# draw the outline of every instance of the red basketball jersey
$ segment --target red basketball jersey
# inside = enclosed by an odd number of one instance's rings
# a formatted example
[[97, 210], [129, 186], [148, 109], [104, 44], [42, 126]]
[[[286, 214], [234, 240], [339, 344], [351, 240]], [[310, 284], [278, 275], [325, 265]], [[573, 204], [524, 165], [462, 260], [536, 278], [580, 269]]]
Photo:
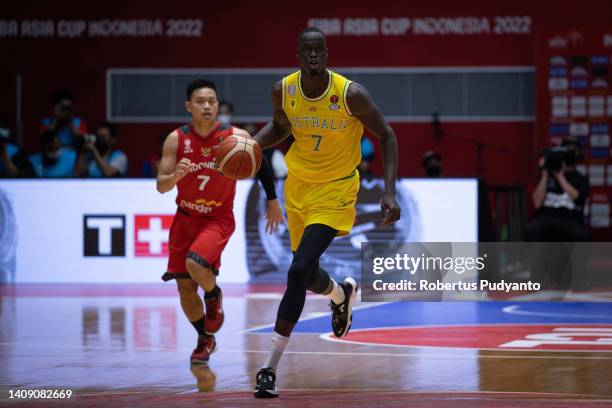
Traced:
[[217, 148], [221, 141], [232, 134], [232, 127], [218, 123], [206, 138], [197, 134], [191, 125], [185, 125], [177, 129], [178, 137], [177, 162], [184, 158], [188, 158], [192, 164], [188, 172], [177, 184], [178, 192], [176, 202], [179, 208], [192, 214], [214, 217], [224, 215], [232, 211], [236, 185], [236, 181], [226, 177], [217, 171], [215, 163]]

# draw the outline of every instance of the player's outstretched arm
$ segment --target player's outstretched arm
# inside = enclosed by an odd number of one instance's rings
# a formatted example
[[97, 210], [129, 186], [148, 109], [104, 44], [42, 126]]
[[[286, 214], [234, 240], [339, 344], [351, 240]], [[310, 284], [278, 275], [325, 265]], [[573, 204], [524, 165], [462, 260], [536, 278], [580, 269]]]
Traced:
[[262, 149], [271, 147], [281, 142], [289, 136], [291, 132], [291, 125], [289, 120], [283, 111], [282, 102], [282, 81], [278, 81], [274, 85], [272, 93], [273, 116], [273, 120], [265, 125], [254, 137]]
[[191, 164], [189, 160], [184, 157], [178, 164], [176, 161], [176, 154], [178, 147], [178, 133], [175, 131], [168, 135], [164, 143], [162, 151], [162, 157], [159, 166], [157, 178], [157, 190], [161, 193], [167, 192], [173, 189], [176, 184], [188, 171], [189, 165]]
[[396, 197], [397, 157], [398, 155], [396, 135], [390, 126], [384, 119], [378, 108], [365, 88], [359, 84], [355, 83], [351, 83], [347, 92], [347, 103], [352, 114], [361, 121], [366, 128], [378, 139], [382, 149], [385, 185], [385, 191], [381, 203], [381, 209], [383, 218], [382, 225], [388, 225], [392, 224], [399, 219], [401, 210], [397, 202]]

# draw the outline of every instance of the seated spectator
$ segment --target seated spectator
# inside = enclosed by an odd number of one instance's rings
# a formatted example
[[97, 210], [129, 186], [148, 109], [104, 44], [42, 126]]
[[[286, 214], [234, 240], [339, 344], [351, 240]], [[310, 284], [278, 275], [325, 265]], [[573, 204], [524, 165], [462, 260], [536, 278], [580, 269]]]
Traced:
[[47, 131], [56, 131], [60, 140], [62, 147], [72, 147], [75, 137], [85, 135], [87, 132], [86, 124], [81, 118], [74, 115], [74, 94], [69, 90], [59, 90], [54, 93], [52, 97], [53, 111], [53, 116], [42, 119], [40, 130], [41, 134]]
[[121, 177], [127, 175], [128, 167], [128, 159], [124, 152], [115, 148], [117, 140], [117, 128], [112, 123], [104, 122], [97, 127], [94, 138], [87, 137], [80, 152], [77, 167], [77, 176], [82, 177], [100, 178], [105, 177]]
[[27, 157], [23, 151], [17, 144], [12, 142], [10, 138], [11, 134], [9, 124], [4, 120], [0, 120], [0, 178], [27, 177], [33, 177], [33, 170]]
[[41, 135], [40, 139], [42, 152], [30, 156], [30, 161], [33, 167], [36, 177], [43, 178], [61, 178], [72, 177], [74, 172], [77, 157], [77, 153], [70, 149], [62, 147], [58, 134], [54, 131], [47, 131]]

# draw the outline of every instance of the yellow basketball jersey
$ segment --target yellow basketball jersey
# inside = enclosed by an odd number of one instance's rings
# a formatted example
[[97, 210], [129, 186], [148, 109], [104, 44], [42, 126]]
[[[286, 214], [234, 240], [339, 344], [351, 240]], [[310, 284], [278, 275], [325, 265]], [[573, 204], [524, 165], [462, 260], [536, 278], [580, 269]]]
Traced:
[[308, 182], [328, 182], [350, 176], [355, 170], [361, 159], [360, 143], [363, 132], [363, 125], [357, 118], [353, 117], [346, 103], [346, 92], [351, 81], [338, 74], [328, 70], [330, 78], [327, 88], [320, 97], [307, 98], [301, 88], [300, 70], [282, 79], [282, 103], [284, 112], [291, 122], [292, 132], [295, 139], [286, 157], [289, 176]]

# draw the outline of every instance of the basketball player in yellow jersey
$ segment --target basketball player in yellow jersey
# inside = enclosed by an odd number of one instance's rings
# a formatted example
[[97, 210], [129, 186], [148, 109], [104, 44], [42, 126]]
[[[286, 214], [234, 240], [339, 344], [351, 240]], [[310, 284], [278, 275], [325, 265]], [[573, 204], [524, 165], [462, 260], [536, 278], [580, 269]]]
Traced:
[[352, 306], [356, 296], [357, 284], [351, 277], [337, 284], [319, 265], [319, 259], [335, 236], [348, 234], [354, 222], [356, 197], [360, 184], [357, 166], [361, 160], [360, 141], [364, 126], [381, 142], [384, 165], [385, 188], [381, 203], [382, 225], [390, 225], [400, 218], [400, 209], [396, 199], [397, 142], [394, 132], [384, 119], [365, 88], [326, 68], [327, 56], [326, 37], [320, 30], [310, 27], [299, 33], [297, 56], [301, 69], [275, 84], [272, 95], [273, 119], [254, 138], [262, 148], [271, 147], [293, 134], [295, 140], [286, 157], [288, 172], [285, 188], [287, 218], [294, 257], [288, 273], [287, 288], [279, 307], [269, 357], [256, 375], [255, 397], [275, 397], [279, 395], [275, 385], [277, 365], [303, 309], [307, 289], [329, 297], [331, 301], [333, 333], [342, 338], [348, 333], [352, 322]]

